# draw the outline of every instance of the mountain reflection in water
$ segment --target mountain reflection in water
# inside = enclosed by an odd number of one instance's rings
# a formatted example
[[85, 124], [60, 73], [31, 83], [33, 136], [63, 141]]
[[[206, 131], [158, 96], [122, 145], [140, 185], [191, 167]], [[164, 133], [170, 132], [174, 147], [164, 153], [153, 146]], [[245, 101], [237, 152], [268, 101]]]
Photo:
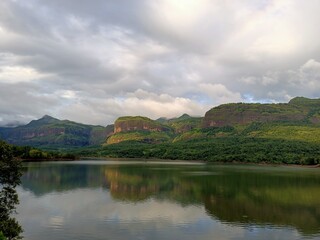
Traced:
[[[144, 162], [133, 164], [92, 164], [85, 162], [75, 162], [73, 163], [48, 163], [26, 164], [25, 173], [22, 178], [22, 191], [26, 196], [26, 192], [33, 194], [38, 199], [45, 198], [52, 195], [68, 197], [64, 194], [75, 194], [78, 198], [69, 201], [82, 201], [80, 192], [98, 190], [99, 194], [110, 195], [111, 200], [104, 199], [106, 209], [111, 202], [126, 206], [127, 212], [130, 206], [141, 207], [141, 212], [147, 204], [151, 209], [153, 204], [159, 208], [156, 215], [145, 212], [144, 217], [154, 220], [155, 216], [169, 215], [168, 211], [175, 211], [172, 203], [181, 206], [175, 210], [191, 212], [185, 215], [185, 219], [197, 215], [199, 211], [203, 211], [199, 220], [190, 227], [200, 234], [199, 224], [209, 224], [210, 220], [225, 227], [237, 229], [244, 229], [261, 228], [268, 230], [281, 229], [296, 229], [298, 235], [293, 238], [310, 237], [320, 237], [320, 175], [319, 169], [296, 168], [290, 167], [268, 167], [224, 165], [180, 165], [153, 164]], [[64, 224], [64, 220], [58, 216], [51, 216], [51, 221], [56, 224]], [[102, 216], [99, 221], [106, 223], [110, 220], [110, 216]], [[25, 197], [22, 200], [19, 212], [27, 213], [23, 205]], [[98, 208], [98, 202], [93, 202], [88, 208]], [[137, 219], [141, 217], [138, 210], [135, 214]], [[287, 239], [293, 236], [280, 235]], [[197, 239], [202, 239], [199, 234]], [[94, 214], [91, 218], [95, 218]]]

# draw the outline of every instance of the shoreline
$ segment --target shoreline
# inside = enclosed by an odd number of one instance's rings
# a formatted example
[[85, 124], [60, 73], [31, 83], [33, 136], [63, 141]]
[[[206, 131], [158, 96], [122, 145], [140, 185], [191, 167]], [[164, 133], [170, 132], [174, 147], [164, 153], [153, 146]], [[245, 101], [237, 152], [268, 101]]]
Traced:
[[158, 161], [165, 162], [186, 162], [201, 163], [210, 164], [215, 165], [213, 164], [230, 165], [246, 165], [267, 166], [288, 166], [297, 167], [316, 168], [320, 168], [320, 164], [312, 165], [301, 165], [297, 164], [273, 163], [262, 162], [258, 163], [248, 162], [233, 161], [229, 162], [222, 162], [217, 161], [213, 162], [202, 160], [191, 160], [175, 159], [177, 160], [172, 159], [168, 159], [150, 158], [120, 158], [100, 157], [79, 157], [81, 158], [77, 159], [78, 161], [85, 160], [94, 160], [109, 161], [107, 160], [114, 161], [135, 161], [154, 162]]
[[243, 165], [266, 166], [277, 167], [282, 166], [288, 167], [307, 168], [320, 168], [320, 164], [312, 165], [287, 164], [283, 163], [271, 163], [263, 162], [259, 163], [245, 162], [236, 161], [228, 162], [220, 162], [218, 161], [214, 162], [210, 162], [202, 160], [187, 160], [175, 159], [177, 160], [169, 159], [147, 158], [120, 158], [100, 157], [80, 157], [76, 159], [18, 159], [22, 162], [32, 163], [33, 162], [58, 162], [69, 161], [67, 162], [76, 161], [120, 161], [118, 162], [125, 161], [130, 161], [153, 162], [165, 162], [169, 163], [178, 162], [198, 163], [212, 165], [217, 165], [215, 164], [224, 165]]
[[27, 162], [57, 162], [61, 161], [59, 162], [66, 161], [78, 161], [81, 159], [70, 159], [54, 158], [56, 159], [52, 158], [54, 159], [16, 159], [18, 160], [22, 162], [22, 163]]

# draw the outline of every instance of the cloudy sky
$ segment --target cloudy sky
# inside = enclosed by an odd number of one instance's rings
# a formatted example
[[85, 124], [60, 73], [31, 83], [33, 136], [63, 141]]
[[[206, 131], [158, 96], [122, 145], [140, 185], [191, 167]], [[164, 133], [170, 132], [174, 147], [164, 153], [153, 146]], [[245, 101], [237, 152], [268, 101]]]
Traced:
[[134, 0], [0, 0], [0, 126], [15, 123], [24, 123], [47, 114], [62, 119], [68, 119], [83, 123], [108, 125], [121, 115], [143, 115], [154, 119], [160, 117], [175, 117], [184, 113], [201, 116], [212, 107], [222, 103], [235, 102], [286, 102], [294, 96], [318, 98], [320, 90], [320, 0]]

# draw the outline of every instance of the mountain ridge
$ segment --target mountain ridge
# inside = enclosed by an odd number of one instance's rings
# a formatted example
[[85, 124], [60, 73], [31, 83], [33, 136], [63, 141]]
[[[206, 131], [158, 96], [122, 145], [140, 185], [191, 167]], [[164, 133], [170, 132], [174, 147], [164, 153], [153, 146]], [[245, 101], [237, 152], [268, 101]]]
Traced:
[[60, 120], [45, 114], [42, 118], [30, 121], [28, 124], [10, 128], [0, 127], [0, 138], [1, 138], [9, 143], [17, 145], [26, 145], [45, 148], [52, 148], [56, 149], [68, 147], [77, 147], [103, 144], [105, 140], [113, 131], [113, 126], [107, 126], [105, 127], [92, 125], [88, 125], [67, 120]]
[[[320, 122], [320, 99], [310, 99], [302, 97], [297, 97], [292, 99], [287, 103], [275, 103], [271, 104], [255, 103], [233, 103], [223, 104], [212, 108], [206, 112], [204, 117], [192, 117], [185, 113], [179, 117], [170, 119], [162, 118], [155, 120], [148, 119], [148, 125], [166, 125], [171, 128], [171, 131], [162, 131], [160, 127], [157, 134], [149, 134], [153, 131], [147, 128], [138, 127], [143, 124], [142, 121], [145, 121], [144, 117], [140, 117], [141, 122], [137, 123], [137, 117], [125, 116], [125, 121], [127, 125], [131, 125], [131, 128], [124, 131], [120, 128], [115, 130], [113, 135], [108, 138], [107, 144], [119, 143], [125, 141], [134, 141], [152, 143], [157, 143], [165, 141], [170, 142], [188, 141], [194, 139], [202, 139], [231, 136], [266, 137], [277, 138], [277, 134], [287, 139], [286, 135], [290, 136], [294, 139], [313, 142], [318, 140], [317, 136], [310, 140], [311, 133], [320, 130], [319, 126]], [[115, 125], [120, 120], [116, 120]], [[290, 132], [292, 128], [294, 132]]]
[[[27, 145], [46, 148], [84, 147], [86, 146], [112, 144], [129, 141], [133, 141], [153, 144], [186, 141], [194, 139], [204, 139], [231, 136], [263, 137], [272, 138], [278, 138], [289, 139], [289, 138], [306, 141], [310, 141], [311, 133], [320, 133], [320, 99], [312, 99], [301, 97], [295, 97], [287, 103], [233, 103], [223, 104], [212, 108], [205, 113], [204, 117], [193, 117], [185, 113], [179, 117], [170, 119], [162, 118], [155, 120], [142, 116], [127, 116], [119, 117], [113, 125], [103, 126], [88, 125], [67, 120], [62, 120], [46, 115], [39, 119], [30, 121], [28, 124], [12, 128], [4, 127], [0, 128], [0, 138], [10, 143], [20, 145]], [[314, 136], [312, 142], [320, 142], [320, 138]]]

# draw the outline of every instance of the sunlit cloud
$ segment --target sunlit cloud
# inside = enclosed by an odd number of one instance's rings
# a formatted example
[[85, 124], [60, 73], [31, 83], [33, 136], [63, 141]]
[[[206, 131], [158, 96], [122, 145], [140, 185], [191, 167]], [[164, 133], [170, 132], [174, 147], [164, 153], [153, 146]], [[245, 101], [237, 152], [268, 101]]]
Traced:
[[[247, 0], [243, 1], [174, 0], [154, 1], [139, 0], [135, 1], [80, 1], [73, 0], [65, 1], [32, 0], [28, 1], [0, 1], [0, 100], [6, 104], [0, 104], [1, 125], [14, 121], [25, 122], [47, 114], [64, 119], [68, 118], [80, 122], [105, 125], [110, 124], [120, 115], [145, 115], [152, 118], [165, 117], [175, 117], [185, 113], [192, 115], [202, 115], [212, 107], [222, 103], [243, 101], [282, 102], [297, 95], [315, 98], [319, 97], [319, 86], [318, 65], [320, 61], [320, 44], [318, 40], [320, 33], [318, 26], [320, 2], [315, 0], [305, 1], [272, 0], [268, 1]], [[84, 114], [79, 114], [80, 110], [90, 112], [90, 118]], [[20, 116], [29, 116], [25, 120]]]

